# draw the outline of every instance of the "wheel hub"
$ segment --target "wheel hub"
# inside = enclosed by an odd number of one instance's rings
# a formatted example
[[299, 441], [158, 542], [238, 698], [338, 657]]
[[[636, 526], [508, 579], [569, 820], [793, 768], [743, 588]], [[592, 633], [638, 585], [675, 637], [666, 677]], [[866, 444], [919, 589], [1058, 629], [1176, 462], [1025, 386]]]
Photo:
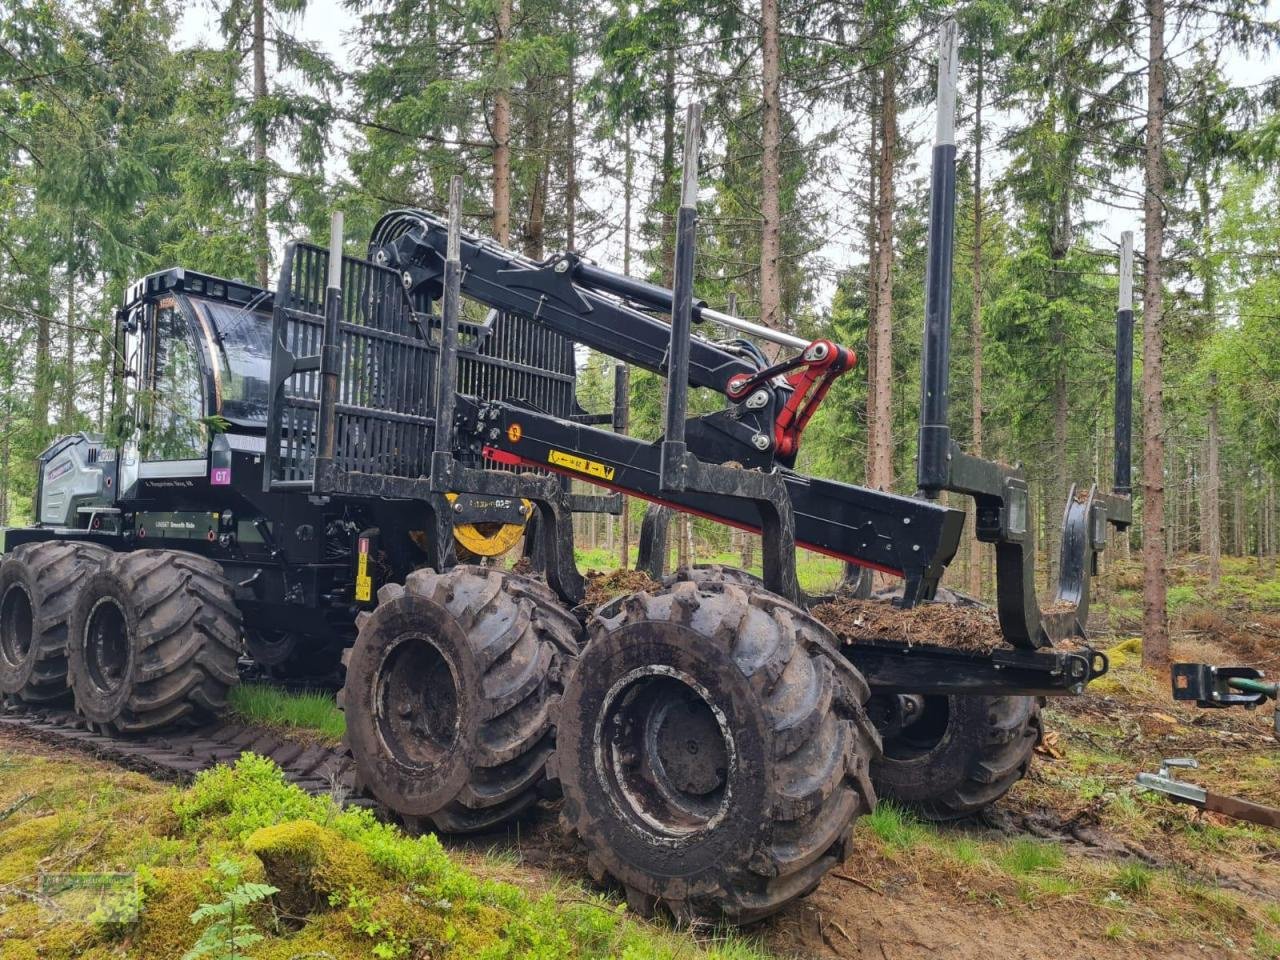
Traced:
[[627, 817], [668, 837], [683, 838], [710, 829], [724, 816], [730, 801], [729, 774], [735, 755], [734, 741], [723, 713], [713, 706], [708, 691], [691, 678], [668, 667], [654, 666], [628, 676], [615, 685], [605, 700], [602, 723], [597, 727], [596, 761], [615, 807]]
[[130, 653], [130, 645], [127, 619], [119, 604], [110, 598], [102, 598], [93, 608], [86, 623], [85, 632], [86, 663], [91, 681], [101, 692], [112, 693], [118, 689], [128, 668]]
[[437, 646], [424, 637], [407, 637], [388, 651], [378, 675], [377, 700], [379, 706], [378, 733], [387, 749], [403, 763], [422, 766], [436, 763], [452, 751], [460, 735], [459, 687], [452, 666]]
[[8, 666], [16, 668], [22, 664], [30, 651], [34, 632], [34, 620], [31, 599], [22, 584], [12, 583], [0, 599], [0, 654]]

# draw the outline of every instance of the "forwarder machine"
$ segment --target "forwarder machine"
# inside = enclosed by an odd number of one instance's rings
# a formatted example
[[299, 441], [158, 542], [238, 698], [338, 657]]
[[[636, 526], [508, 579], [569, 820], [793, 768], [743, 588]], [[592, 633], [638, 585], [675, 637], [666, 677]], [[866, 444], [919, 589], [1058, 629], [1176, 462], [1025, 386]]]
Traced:
[[[379, 496], [317, 496], [305, 485], [265, 476], [267, 444], [303, 444], [302, 426], [272, 421], [273, 316], [277, 302], [270, 291], [176, 267], [147, 277], [132, 286], [116, 316], [115, 437], [83, 433], [59, 438], [40, 456], [34, 527], [0, 531], [0, 698], [51, 707], [73, 702], [91, 724], [118, 732], [144, 733], [177, 723], [206, 723], [221, 714], [231, 685], [245, 672], [319, 685], [341, 682], [339, 656], [355, 640], [355, 616], [373, 605], [376, 585], [402, 579], [430, 558], [418, 503]], [[490, 309], [461, 326], [469, 340], [457, 362], [460, 378], [477, 397], [521, 396], [570, 421], [601, 422], [576, 405], [573, 342], [525, 317]], [[418, 374], [433, 318], [426, 303], [413, 305], [411, 329], [379, 329], [372, 314], [360, 357], [350, 356], [351, 404], [395, 402], [414, 413], [378, 423], [361, 436], [353, 426], [345, 442], [372, 458], [411, 457], [429, 435], [428, 377]], [[520, 544], [533, 507], [529, 502], [449, 492], [450, 522], [444, 553], [476, 562], [500, 556]], [[276, 357], [317, 351], [322, 330], [302, 322], [289, 327], [289, 340], [273, 345]], [[293, 278], [310, 267], [304, 250], [290, 256], [283, 285], [296, 309], [303, 292]], [[571, 496], [574, 510], [619, 512], [619, 496]], [[365, 289], [351, 311], [352, 322], [364, 322], [370, 302], [391, 301], [385, 291]], [[316, 376], [302, 359], [295, 365], [297, 389], [315, 392]], [[70, 645], [68, 634], [77, 602], [83, 605]], [[391, 293], [402, 298], [398, 276]]]
[[[488, 829], [517, 814], [559, 783], [563, 821], [585, 846], [592, 875], [619, 881], [634, 909], [753, 921], [810, 891], [849, 851], [854, 822], [883, 793], [911, 801], [933, 817], [963, 816], [1002, 794], [1026, 771], [1039, 731], [1039, 697], [1079, 693], [1107, 664], [1083, 643], [1091, 580], [1110, 525], [1130, 524], [1131, 281], [1123, 274], [1117, 345], [1115, 492], [1079, 487], [1067, 498], [1055, 602], [1041, 610], [1034, 587], [1034, 534], [1024, 471], [964, 454], [948, 433], [948, 383], [954, 174], [955, 30], [947, 23], [940, 49], [938, 139], [934, 147], [917, 496], [902, 496], [796, 472], [801, 434], [835, 378], [854, 367], [854, 353], [830, 340], [807, 341], [717, 312], [693, 296], [699, 110], [689, 112], [673, 290], [621, 276], [568, 254], [536, 262], [459, 229], [460, 189], [455, 180], [448, 221], [411, 209], [382, 218], [363, 258], [343, 255], [340, 219], [329, 247], [291, 243], [272, 304], [270, 337], [242, 326], [267, 295], [187, 273], [147, 278], [124, 322], [142, 436], [164, 459], [150, 460], [140, 440], [101, 471], [107, 492], [47, 526], [8, 533], [3, 576], [4, 683], [28, 697], [55, 690], [65, 655], [78, 708], [93, 721], [122, 730], [215, 709], [233, 670], [242, 617], [258, 644], [299, 630], [340, 639], [334, 620], [357, 613], [342, 693], [350, 748], [364, 789], [407, 821], [450, 833]], [[794, 570], [797, 545], [901, 579], [900, 608], [932, 602], [960, 540], [964, 513], [938, 502], [943, 490], [974, 497], [977, 536], [995, 547], [1001, 650], [981, 653], [891, 639], [843, 645], [805, 609]], [[566, 477], [761, 534], [763, 578], [714, 566], [678, 571], [659, 586], [583, 612]], [[665, 435], [650, 443], [583, 421], [572, 402], [574, 344], [666, 377]], [[496, 508], [529, 511], [530, 575], [456, 560], [458, 518], [491, 523]], [[188, 392], [199, 369], [203, 401], [220, 396], [211, 440], [161, 416], [148, 396], [168, 370]], [[688, 417], [689, 386], [723, 394], [724, 410]], [[47, 454], [40, 509], [46, 518], [61, 476]], [[86, 474], [95, 443], [72, 440], [71, 476]]]

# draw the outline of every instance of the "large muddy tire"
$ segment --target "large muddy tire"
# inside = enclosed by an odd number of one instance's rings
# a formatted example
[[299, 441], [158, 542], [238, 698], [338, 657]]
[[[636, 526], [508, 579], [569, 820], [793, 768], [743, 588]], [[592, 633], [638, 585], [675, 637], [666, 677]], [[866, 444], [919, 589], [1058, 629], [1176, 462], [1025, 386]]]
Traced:
[[148, 549], [109, 556], [81, 588], [74, 605], [68, 644], [69, 673], [77, 710], [97, 728], [118, 733], [144, 733], [174, 726], [193, 726], [218, 720], [225, 708], [229, 690], [238, 681], [237, 662], [241, 652], [241, 615], [221, 566], [209, 559], [180, 551]]
[[[871, 774], [879, 795], [911, 807], [928, 820], [941, 821], [958, 819], [980, 812], [1006, 794], [1027, 773], [1042, 732], [1039, 699], [1025, 696], [931, 696], [920, 699], [920, 718], [891, 735], [884, 735], [883, 757], [872, 764]], [[874, 696], [871, 709], [874, 718], [878, 705], [892, 710], [891, 697]]]
[[744, 569], [717, 564], [696, 564], [680, 568], [663, 579], [663, 586], [669, 588], [682, 581], [690, 581], [700, 585], [715, 584], [733, 584], [749, 591], [766, 589], [762, 578]]
[[590, 872], [601, 883], [610, 877], [625, 886], [630, 907], [647, 915], [661, 906], [679, 918], [724, 917], [740, 924], [760, 919], [815, 888], [824, 874], [846, 858], [855, 820], [875, 804], [867, 767], [879, 741], [862, 707], [869, 693], [861, 675], [837, 653], [830, 632], [801, 610], [774, 595], [729, 584], [698, 584], [685, 580], [658, 594], [634, 594], [609, 618], [594, 617], [589, 626], [589, 640], [567, 684], [558, 714], [557, 748], [550, 768], [564, 790], [563, 822], [586, 845]]
[[409, 820], [423, 820], [442, 832], [463, 833], [489, 829], [521, 812], [535, 801], [555, 739], [549, 707], [561, 688], [565, 666], [578, 652], [580, 627], [544, 584], [502, 570], [460, 565], [442, 574], [423, 569], [410, 574], [403, 587], [391, 583], [378, 590], [379, 607], [359, 617], [359, 637], [344, 657], [348, 669], [340, 701], [347, 718], [347, 738], [362, 786], [389, 808]]
[[0, 693], [27, 703], [53, 705], [70, 701], [67, 658], [68, 625], [75, 597], [84, 580], [109, 552], [96, 544], [71, 541], [48, 541], [21, 545], [0, 560]]

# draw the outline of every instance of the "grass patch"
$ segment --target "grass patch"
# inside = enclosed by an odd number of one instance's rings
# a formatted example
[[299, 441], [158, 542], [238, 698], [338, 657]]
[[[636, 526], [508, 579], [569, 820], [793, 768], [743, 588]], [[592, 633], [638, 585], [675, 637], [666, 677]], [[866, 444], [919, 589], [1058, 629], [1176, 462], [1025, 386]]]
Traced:
[[1016, 877], [1024, 877], [1047, 871], [1059, 869], [1064, 861], [1064, 854], [1060, 846], [1045, 842], [1026, 839], [1019, 839], [1010, 844], [999, 858], [999, 863], [1007, 872]]
[[279, 729], [291, 733], [303, 733], [323, 742], [334, 744], [340, 743], [345, 733], [345, 717], [338, 708], [332, 695], [320, 691], [290, 692], [270, 684], [246, 683], [233, 688], [229, 697], [230, 708], [236, 717], [246, 723]]
[[1153, 880], [1152, 870], [1141, 864], [1128, 864], [1117, 869], [1114, 881], [1116, 889], [1132, 899], [1137, 899], [1146, 896], [1151, 888]]
[[880, 800], [872, 813], [865, 816], [858, 821], [859, 829], [866, 828], [890, 850], [905, 851], [918, 847], [936, 835], [936, 831], [920, 821], [911, 813], [891, 801]]
[[1280, 937], [1273, 934], [1260, 925], [1254, 933], [1254, 949], [1258, 955], [1265, 960], [1277, 960], [1280, 956]]

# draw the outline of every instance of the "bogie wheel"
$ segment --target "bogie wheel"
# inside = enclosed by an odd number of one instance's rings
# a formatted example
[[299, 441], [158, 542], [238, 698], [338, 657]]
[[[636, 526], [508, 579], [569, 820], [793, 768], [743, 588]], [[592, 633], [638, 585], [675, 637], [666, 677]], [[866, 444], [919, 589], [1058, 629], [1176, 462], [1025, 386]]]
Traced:
[[778, 596], [729, 584], [698, 584], [685, 580], [658, 594], [633, 594], [610, 619], [595, 617], [589, 625], [589, 640], [570, 677], [557, 716], [557, 745], [551, 768], [564, 790], [563, 822], [587, 847], [589, 868], [597, 881], [611, 877], [625, 886], [631, 908], [648, 915], [661, 905], [679, 919], [724, 917], [740, 924], [760, 919], [815, 888], [823, 875], [846, 857], [855, 820], [875, 804], [867, 764], [879, 741], [862, 707], [869, 693], [861, 675], [838, 655], [827, 629]]
[[696, 564], [688, 567], [683, 567], [664, 578], [663, 585], [668, 588], [682, 581], [691, 581], [700, 585], [731, 583], [749, 591], [766, 589], [762, 578], [744, 569], [716, 564]]
[[224, 710], [229, 690], [238, 680], [237, 663], [241, 650], [241, 615], [221, 566], [205, 557], [177, 551], [149, 549], [111, 555], [81, 588], [74, 604], [68, 646], [69, 673], [77, 710], [98, 728], [119, 733], [145, 733], [176, 725], [197, 725], [215, 720]]
[[[1023, 696], [932, 696], [905, 698], [875, 694], [869, 709], [884, 733], [882, 758], [872, 764], [871, 774], [879, 795], [911, 807], [928, 820], [941, 821], [958, 819], [980, 812], [1006, 794], [1027, 773], [1042, 732], [1039, 698]], [[902, 712], [910, 714], [904, 723]]]
[[409, 575], [403, 587], [390, 583], [379, 590], [377, 609], [358, 618], [359, 637], [344, 657], [348, 669], [340, 701], [346, 715], [348, 741], [362, 786], [393, 811], [412, 821], [421, 820], [446, 833], [465, 833], [488, 829], [514, 816], [536, 801], [554, 739], [549, 706], [561, 689], [566, 663], [578, 654], [580, 627], [545, 585], [507, 571], [459, 565], [443, 573], [420, 569]]
[[0, 560], [0, 692], [28, 703], [52, 705], [69, 700], [67, 656], [68, 624], [76, 594], [84, 579], [109, 552], [96, 544], [71, 541], [47, 541], [20, 545]]

